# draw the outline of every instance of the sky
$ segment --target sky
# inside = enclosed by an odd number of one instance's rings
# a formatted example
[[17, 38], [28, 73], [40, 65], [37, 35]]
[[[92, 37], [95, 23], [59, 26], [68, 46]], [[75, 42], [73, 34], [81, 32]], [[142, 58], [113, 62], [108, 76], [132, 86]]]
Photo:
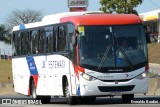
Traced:
[[[69, 10], [67, 4], [68, 6], [68, 0], [0, 0], [0, 24], [5, 24], [5, 20], [12, 11], [16, 9], [23, 9], [21, 10], [29, 9], [33, 9], [42, 11], [43, 14], [44, 12], [44, 15], [55, 14], [55, 13], [68, 12]], [[137, 13], [142, 13], [154, 10], [160, 9], [160, 0], [144, 0], [142, 1], [144, 2], [135, 9], [139, 12]], [[89, 11], [98, 11], [100, 7], [99, 0], [89, 0], [89, 5], [87, 9]]]

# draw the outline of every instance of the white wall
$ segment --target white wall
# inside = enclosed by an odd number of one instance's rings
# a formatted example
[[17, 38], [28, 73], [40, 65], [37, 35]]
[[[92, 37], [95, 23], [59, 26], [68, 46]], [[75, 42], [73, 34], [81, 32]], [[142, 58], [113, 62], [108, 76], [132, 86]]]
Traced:
[[10, 56], [12, 55], [12, 48], [11, 44], [5, 44], [4, 42], [0, 41], [0, 55], [5, 55], [3, 54]]

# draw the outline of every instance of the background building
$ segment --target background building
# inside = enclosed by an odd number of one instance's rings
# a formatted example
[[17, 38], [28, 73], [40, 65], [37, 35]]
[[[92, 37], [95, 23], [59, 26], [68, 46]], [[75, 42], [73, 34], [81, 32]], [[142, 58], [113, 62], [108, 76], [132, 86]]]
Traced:
[[12, 48], [11, 44], [7, 44], [4, 42], [0, 41], [0, 59], [8, 59], [9, 58], [10, 59], [12, 55]]
[[88, 0], [68, 0], [68, 5], [70, 13], [71, 12], [83, 11], [87, 11], [88, 4]]
[[146, 25], [147, 29], [150, 34], [151, 42], [160, 42], [160, 9], [158, 10], [152, 11], [140, 14], [140, 16], [143, 21], [144, 25]]

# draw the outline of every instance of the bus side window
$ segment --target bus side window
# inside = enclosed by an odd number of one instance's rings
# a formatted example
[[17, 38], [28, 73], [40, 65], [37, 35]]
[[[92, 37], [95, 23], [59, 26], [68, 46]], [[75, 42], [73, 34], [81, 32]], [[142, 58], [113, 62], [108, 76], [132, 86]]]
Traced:
[[53, 31], [53, 52], [56, 52], [57, 47], [56, 34], [56, 28], [54, 26]]
[[45, 50], [44, 46], [45, 48], [45, 42], [44, 29], [40, 29], [39, 31], [38, 38], [38, 53], [43, 54], [45, 53], [44, 48]]
[[17, 38], [17, 43], [16, 48], [17, 56], [20, 56], [21, 54], [21, 33], [18, 33]]
[[25, 31], [21, 33], [21, 51], [22, 55], [28, 55], [29, 49], [29, 32]]
[[[75, 39], [75, 34], [74, 36], [73, 33], [74, 35], [74, 30], [75, 30], [73, 25], [71, 24], [69, 24], [67, 25], [68, 29], [67, 27], [68, 32], [67, 33], [69, 34], [67, 34], [69, 38], [69, 47], [70, 51], [73, 51], [73, 45], [76, 45], [72, 43], [74, 42], [71, 40]], [[76, 41], [77, 40], [75, 40], [75, 41]]]
[[37, 54], [38, 50], [37, 49], [37, 35], [38, 35], [36, 30], [34, 30], [30, 32], [31, 37], [30, 35], [31, 39], [31, 41], [30, 50], [31, 52], [29, 53], [33, 54]]
[[46, 53], [52, 53], [53, 51], [53, 44], [52, 46], [53, 42], [53, 26], [49, 26], [51, 27], [47, 27], [45, 28], [46, 42]]
[[13, 34], [12, 41], [12, 55], [15, 56], [17, 55], [17, 49], [16, 51], [17, 45], [17, 39], [18, 33], [17, 32]]
[[[70, 54], [71, 60], [76, 66], [76, 45], [77, 41], [76, 38], [77, 40], [76, 36], [75, 29], [74, 25], [69, 23], [68, 25], [67, 23], [67, 29], [68, 33], [67, 31], [68, 35], [67, 33], [68, 37], [68, 41], [69, 45], [68, 43], [70, 52], [71, 56]], [[77, 33], [78, 35], [78, 32]]]
[[60, 51], [65, 51], [67, 47], [65, 46], [67, 46], [66, 43], [66, 31], [65, 26], [60, 26], [59, 28], [58, 26], [58, 31], [57, 44], [57, 50]]

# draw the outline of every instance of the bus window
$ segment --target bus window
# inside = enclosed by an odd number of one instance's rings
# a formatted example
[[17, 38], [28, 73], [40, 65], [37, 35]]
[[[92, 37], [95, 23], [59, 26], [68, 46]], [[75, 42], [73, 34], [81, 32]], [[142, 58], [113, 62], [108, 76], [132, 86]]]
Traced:
[[17, 47], [16, 48], [17, 56], [20, 56], [21, 54], [21, 38], [20, 34], [21, 34], [20, 32], [17, 36]]
[[69, 24], [67, 25], [68, 29], [67, 27], [68, 31], [69, 32], [67, 32], [69, 36], [69, 47], [72, 52], [73, 50], [73, 48], [72, 39], [74, 35], [75, 37], [74, 32], [74, 25], [73, 24]]
[[[72, 24], [67, 24], [67, 28], [68, 26], [67, 30], [68, 32], [67, 33], [69, 34], [67, 34], [69, 38], [68, 42], [69, 40], [68, 44], [69, 42], [68, 46], [69, 44], [69, 49], [71, 53], [71, 60], [76, 66], [76, 45], [74, 44], [73, 43], [72, 39], [73, 41], [74, 39], [73, 38], [77, 39], [75, 37], [75, 32], [74, 25]], [[75, 41], [76, 41], [77, 40], [75, 40]], [[74, 43], [75, 43], [76, 42], [74, 42]]]
[[40, 29], [39, 31], [38, 40], [38, 53], [42, 54], [46, 51], [44, 51], [45, 41], [44, 43], [45, 38], [44, 33], [44, 29]]
[[13, 56], [17, 56], [17, 41], [18, 33], [17, 32], [13, 34], [12, 43], [12, 54]]
[[37, 48], [38, 50], [37, 44], [37, 40], [36, 42], [37, 38], [38, 35], [36, 30], [34, 30], [30, 32], [31, 38], [31, 44], [30, 48], [31, 50], [31, 54], [36, 54], [38, 52]]
[[58, 27], [58, 33], [57, 37], [58, 35], [57, 40], [57, 51], [65, 51], [67, 47], [66, 46], [66, 33], [65, 26], [60, 26], [62, 27]]
[[52, 53], [53, 51], [53, 47], [52, 49], [53, 45], [52, 46], [53, 42], [53, 26], [49, 27], [46, 27], [45, 29], [46, 33], [45, 31], [46, 39], [46, 53]]
[[21, 49], [22, 55], [27, 55], [29, 50], [29, 33], [27, 32], [22, 32], [21, 35]]
[[53, 28], [53, 52], [56, 52], [57, 45], [55, 44], [57, 44], [56, 39], [57, 35], [56, 37], [56, 30], [57, 29]]

